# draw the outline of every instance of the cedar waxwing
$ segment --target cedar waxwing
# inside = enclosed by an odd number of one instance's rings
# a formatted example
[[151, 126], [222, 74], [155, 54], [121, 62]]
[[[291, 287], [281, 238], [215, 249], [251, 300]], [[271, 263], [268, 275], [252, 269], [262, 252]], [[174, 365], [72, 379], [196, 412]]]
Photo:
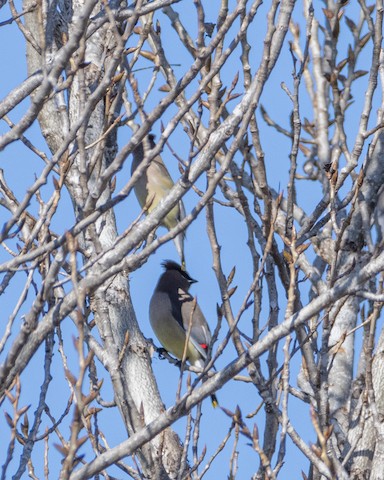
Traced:
[[[198, 304], [189, 292], [190, 286], [195, 282], [183, 268], [175, 262], [168, 260], [163, 263], [165, 271], [160, 278], [151, 299], [149, 311], [151, 326], [158, 339], [165, 349], [179, 359], [183, 359], [184, 350], [186, 350], [185, 358], [194, 366], [203, 369], [207, 355], [208, 347], [211, 340], [211, 333], [207, 322]], [[212, 394], [211, 399], [214, 406], [218, 404], [216, 396]], [[189, 340], [186, 347], [187, 333], [189, 332]]]
[[[142, 208], [147, 206], [149, 214], [153, 210], [168, 193], [174, 185], [174, 183], [160, 155], [156, 155], [152, 160], [146, 170], [135, 183], [134, 188], [136, 196]], [[162, 220], [161, 224], [169, 230], [175, 227], [185, 216], [185, 209], [181, 199], [178, 204], [174, 206]], [[140, 143], [133, 152], [133, 159], [131, 167], [131, 175], [135, 171], [142, 161], [144, 157], [144, 148], [143, 143]], [[184, 248], [184, 232], [182, 232], [173, 239], [182, 264], [184, 268], [185, 265]], [[152, 149], [155, 147], [154, 137], [151, 133], [148, 137], [149, 148]]]

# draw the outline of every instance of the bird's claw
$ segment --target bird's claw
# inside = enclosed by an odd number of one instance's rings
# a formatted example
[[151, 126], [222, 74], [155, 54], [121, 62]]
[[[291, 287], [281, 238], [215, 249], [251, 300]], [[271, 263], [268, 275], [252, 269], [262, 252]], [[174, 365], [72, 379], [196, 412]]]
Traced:
[[159, 347], [158, 349], [157, 347], [157, 352], [159, 356], [159, 359], [162, 360], [166, 359], [166, 354], [168, 353], [167, 350], [161, 347]]

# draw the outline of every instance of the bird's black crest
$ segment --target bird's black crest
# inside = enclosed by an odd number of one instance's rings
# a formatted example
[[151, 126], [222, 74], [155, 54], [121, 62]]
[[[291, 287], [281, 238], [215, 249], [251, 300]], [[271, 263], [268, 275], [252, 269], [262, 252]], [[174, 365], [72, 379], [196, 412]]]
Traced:
[[[133, 150], [133, 153], [135, 153], [139, 155], [143, 155], [144, 153], [144, 145], [142, 140]], [[155, 139], [155, 135], [151, 133], [149, 133], [147, 138], [149, 143], [150, 149], [152, 149], [156, 146]]]
[[149, 133], [148, 136], [149, 141], [151, 148], [154, 148], [155, 144], [155, 135], [153, 133]]
[[168, 271], [170, 270], [174, 270], [179, 272], [191, 283], [195, 283], [196, 281], [183, 269], [181, 265], [180, 265], [176, 262], [172, 260], [166, 260], [162, 262], [162, 266]]
[[182, 268], [179, 264], [172, 260], [166, 260], [162, 262], [162, 266], [167, 270], [175, 270], [179, 271], [183, 273], [184, 272]]

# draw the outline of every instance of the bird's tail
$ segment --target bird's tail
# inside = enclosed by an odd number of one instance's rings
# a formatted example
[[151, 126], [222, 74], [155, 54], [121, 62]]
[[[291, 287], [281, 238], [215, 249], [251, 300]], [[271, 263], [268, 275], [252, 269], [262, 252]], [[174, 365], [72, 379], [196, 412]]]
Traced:
[[[198, 359], [193, 362], [193, 366], [197, 367], [203, 371], [205, 367], [205, 361], [203, 358], [199, 358], [201, 359]], [[215, 408], [219, 406], [219, 403], [217, 397], [213, 392], [211, 395], [211, 402], [213, 407]], [[209, 377], [207, 373], [205, 373], [202, 378], [202, 384], [204, 384], [209, 378]]]
[[184, 246], [184, 232], [179, 233], [174, 239], [174, 241], [176, 249], [181, 261], [182, 268], [185, 270], [186, 264], [185, 266]]
[[212, 394], [211, 397], [211, 402], [213, 407], [216, 408], [219, 406], [218, 400], [216, 395], [214, 394]]
[[[175, 242], [176, 249], [180, 258], [183, 270], [187, 269], [186, 268], [184, 249], [185, 231], [183, 231], [174, 238], [174, 244]], [[186, 214], [185, 208], [182, 200], [180, 200], [178, 206], [179, 210], [178, 215], [178, 221], [182, 221], [185, 218]]]
[[[219, 403], [216, 395], [214, 393], [210, 395], [211, 399], [211, 402], [213, 407], [216, 408], [219, 406]], [[208, 380], [208, 377], [204, 377], [202, 380], [202, 384], [203, 383]]]

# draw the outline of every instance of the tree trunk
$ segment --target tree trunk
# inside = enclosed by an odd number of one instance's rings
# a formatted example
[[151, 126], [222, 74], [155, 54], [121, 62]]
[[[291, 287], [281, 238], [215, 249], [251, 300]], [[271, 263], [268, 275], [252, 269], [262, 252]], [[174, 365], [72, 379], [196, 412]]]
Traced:
[[[78, 129], [59, 164], [61, 171], [65, 171], [65, 184], [71, 197], [77, 219], [82, 219], [111, 199], [111, 190], [109, 182], [96, 199], [91, 196], [97, 189], [96, 182], [113, 160], [112, 154], [117, 151], [115, 130], [104, 139], [103, 135], [108, 126], [108, 113], [114, 120], [118, 115], [119, 104], [114, 112], [108, 112], [105, 100], [107, 85], [101, 92], [79, 128], [79, 120], [89, 105], [89, 97], [101, 84], [106, 70], [111, 76], [117, 72], [120, 64], [116, 34], [112, 29], [106, 27], [98, 30], [85, 42], [84, 36], [80, 40], [80, 51], [71, 58], [67, 72], [75, 70], [70, 89], [68, 106], [64, 105], [61, 94], [52, 95], [52, 99], [42, 104], [38, 118], [45, 139], [53, 155], [62, 147], [64, 132]], [[113, 279], [91, 293], [91, 307], [103, 344], [105, 356], [104, 363], [110, 374], [118, 407], [129, 436], [159, 416], [164, 410], [152, 369], [148, 346], [140, 331], [132, 305], [128, 284], [128, 272], [117, 274]], [[94, 10], [89, 9], [89, 2], [62, 3], [62, 10], [69, 15], [60, 19], [48, 12], [41, 18], [39, 9], [26, 15], [26, 27], [31, 32], [42, 32], [35, 42], [42, 51], [37, 51], [31, 43], [27, 43], [28, 68], [30, 75], [41, 69], [46, 76], [49, 72], [50, 62], [57, 50], [54, 39], [77, 30], [76, 20], [81, 16], [97, 16], [101, 11], [101, 5], [94, 1]], [[138, 455], [146, 478], [157, 479], [176, 478], [179, 474], [182, 449], [179, 437], [169, 427], [142, 448]], [[79, 237], [79, 246], [85, 265], [96, 262], [94, 271], [97, 275], [97, 261], [103, 263], [102, 252], [109, 250], [118, 236], [113, 210], [108, 210]], [[84, 292], [78, 292], [78, 310], [86, 309]], [[25, 1], [25, 8], [30, 7], [30, 1]], [[76, 68], [81, 62], [84, 66]]]

